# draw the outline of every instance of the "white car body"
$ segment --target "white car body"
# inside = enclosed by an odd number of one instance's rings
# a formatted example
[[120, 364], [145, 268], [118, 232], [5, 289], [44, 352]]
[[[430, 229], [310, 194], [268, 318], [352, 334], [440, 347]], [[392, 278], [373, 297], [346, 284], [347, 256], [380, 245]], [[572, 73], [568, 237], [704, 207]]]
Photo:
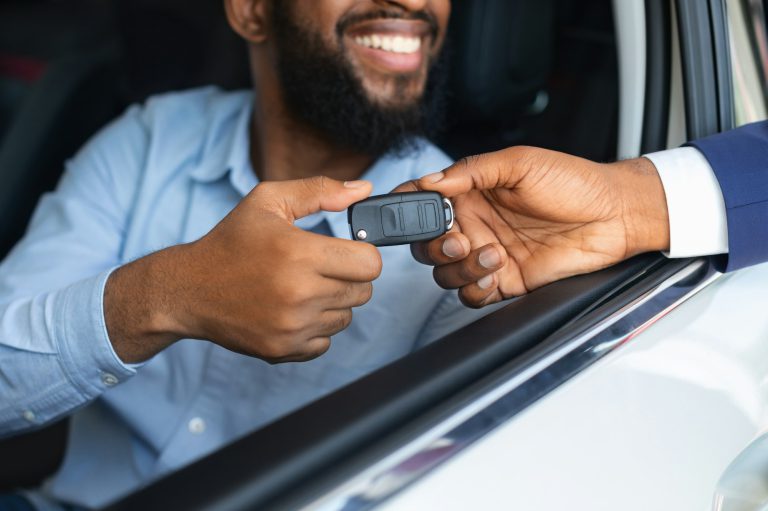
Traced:
[[[768, 428], [768, 316], [767, 311], [768, 265], [761, 265], [721, 277], [618, 349], [479, 441], [382, 506], [385, 510], [441, 509], [632, 510], [713, 510], [718, 483], [733, 460]], [[727, 501], [739, 497], [722, 488]], [[761, 509], [757, 507], [724, 507], [720, 509]]]

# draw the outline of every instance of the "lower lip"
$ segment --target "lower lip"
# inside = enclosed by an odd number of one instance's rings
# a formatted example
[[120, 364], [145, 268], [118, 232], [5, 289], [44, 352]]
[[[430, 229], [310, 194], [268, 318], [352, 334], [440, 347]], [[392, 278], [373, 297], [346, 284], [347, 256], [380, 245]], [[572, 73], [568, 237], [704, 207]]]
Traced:
[[421, 68], [423, 57], [421, 50], [411, 53], [396, 53], [367, 47], [358, 44], [352, 41], [352, 46], [362, 59], [373, 66], [386, 72], [397, 73], [404, 73], [415, 72]]

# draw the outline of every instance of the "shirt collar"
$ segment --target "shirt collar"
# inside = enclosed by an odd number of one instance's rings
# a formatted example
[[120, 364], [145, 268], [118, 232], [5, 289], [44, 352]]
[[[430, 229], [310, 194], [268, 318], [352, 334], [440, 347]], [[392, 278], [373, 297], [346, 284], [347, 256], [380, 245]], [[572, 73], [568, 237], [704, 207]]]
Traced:
[[[250, 121], [253, 108], [253, 98], [250, 94], [244, 105], [232, 118], [230, 122], [221, 123], [219, 128], [209, 133], [204, 146], [202, 161], [191, 173], [192, 178], [199, 182], [206, 183], [217, 181], [229, 173], [230, 183], [240, 195], [245, 196], [257, 185], [259, 181], [250, 163]], [[373, 195], [389, 193], [392, 189], [416, 175], [419, 163], [419, 153], [423, 150], [424, 140], [418, 140], [416, 154], [402, 157], [390, 154], [382, 156], [360, 177], [373, 183]], [[296, 225], [304, 229], [311, 229], [322, 221], [326, 220], [334, 236], [346, 238], [350, 235], [346, 211], [338, 212], [322, 211], [296, 221]]]
[[254, 187], [258, 184], [258, 180], [252, 168], [249, 157], [250, 137], [250, 122], [253, 106], [251, 94], [243, 106], [233, 117], [230, 122], [221, 123], [219, 128], [211, 131], [204, 144], [202, 160], [198, 166], [191, 172], [191, 177], [197, 181], [207, 183], [217, 181], [229, 173], [229, 178], [232, 185], [241, 195], [245, 196]]

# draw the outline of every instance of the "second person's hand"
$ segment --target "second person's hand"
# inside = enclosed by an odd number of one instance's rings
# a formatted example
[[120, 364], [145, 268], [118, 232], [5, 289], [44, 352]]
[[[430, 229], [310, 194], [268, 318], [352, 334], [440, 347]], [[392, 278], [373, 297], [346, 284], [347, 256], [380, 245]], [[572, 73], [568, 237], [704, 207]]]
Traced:
[[444, 171], [401, 185], [396, 191], [426, 190], [439, 192], [453, 200], [457, 225], [450, 233], [430, 242], [411, 245], [414, 257], [422, 263], [435, 266], [434, 278], [441, 287], [459, 289], [460, 298], [468, 306], [479, 307], [524, 294], [548, 283], [570, 276], [602, 269], [641, 252], [666, 249], [670, 243], [666, 203], [662, 184], [653, 164], [645, 158], [602, 164], [557, 152], [530, 147], [514, 147], [504, 150], [463, 159]]

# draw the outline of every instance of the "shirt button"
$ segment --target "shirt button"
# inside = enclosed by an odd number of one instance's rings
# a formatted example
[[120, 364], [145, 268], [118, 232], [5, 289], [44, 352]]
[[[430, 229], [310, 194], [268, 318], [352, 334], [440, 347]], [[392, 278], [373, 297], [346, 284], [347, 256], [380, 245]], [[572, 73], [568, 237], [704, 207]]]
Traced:
[[36, 417], [35, 413], [30, 410], [25, 410], [22, 412], [22, 416], [26, 421], [30, 422], [34, 422], [36, 421]]
[[102, 373], [101, 378], [102, 383], [106, 386], [111, 387], [119, 383], [119, 381], [117, 377], [110, 373]]
[[194, 434], [201, 434], [205, 431], [206, 427], [205, 421], [199, 417], [194, 417], [189, 421], [188, 426], [189, 431]]

